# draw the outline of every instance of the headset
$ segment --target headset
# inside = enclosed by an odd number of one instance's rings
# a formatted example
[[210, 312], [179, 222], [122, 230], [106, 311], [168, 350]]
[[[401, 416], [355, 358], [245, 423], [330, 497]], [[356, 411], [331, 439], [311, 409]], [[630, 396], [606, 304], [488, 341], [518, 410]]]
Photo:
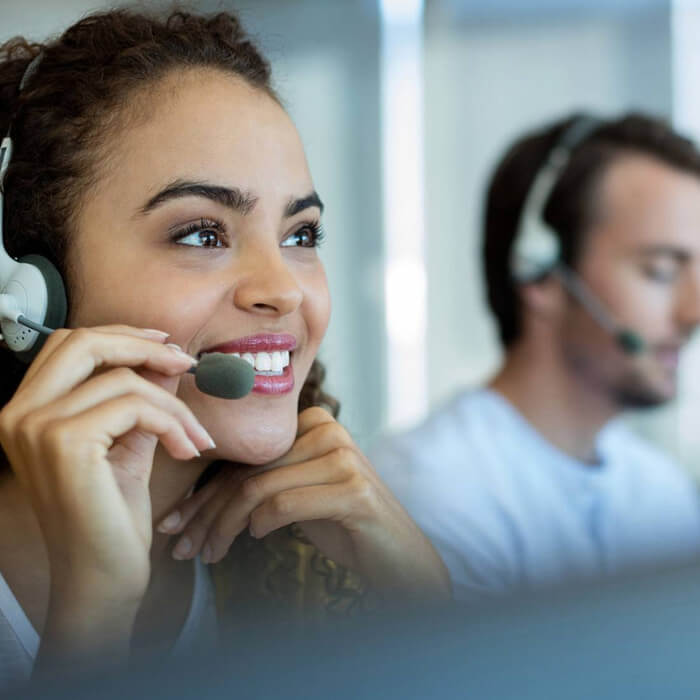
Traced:
[[561, 246], [556, 233], [545, 223], [543, 215], [547, 202], [570, 161], [572, 154], [604, 122], [591, 116], [585, 115], [575, 119], [548, 153], [544, 164], [536, 174], [526, 196], [513, 245], [509, 262], [510, 273], [513, 280], [520, 285], [536, 282], [550, 275], [556, 276], [570, 295], [580, 303], [600, 326], [612, 335], [621, 349], [628, 354], [639, 354], [647, 349], [647, 344], [641, 336], [630, 329], [623, 327], [601, 301], [574, 271], [561, 260]]
[[[5, 249], [3, 227], [4, 181], [12, 156], [11, 124], [7, 134], [0, 144], [0, 323], [1, 339], [24, 363], [30, 363], [41, 349], [46, 337], [66, 323], [68, 305], [64, 282], [59, 272], [52, 262], [40, 255], [27, 255], [19, 260], [13, 259]], [[244, 359], [227, 354], [209, 353], [195, 363], [188, 371], [194, 375], [197, 388], [204, 393], [220, 398], [230, 400], [243, 398], [253, 390], [255, 382], [255, 371]], [[20, 95], [44, 55], [40, 53], [30, 63], [26, 69], [19, 86]]]
[[[55, 265], [44, 256], [29, 254], [16, 261], [6, 252], [3, 229], [4, 181], [12, 156], [11, 124], [7, 134], [0, 143], [0, 324], [1, 338], [9, 349], [23, 362], [29, 363], [40, 350], [47, 335], [65, 324], [67, 313], [67, 297], [63, 280]], [[41, 52], [28, 65], [20, 82], [19, 93], [23, 91], [28, 81], [36, 71], [43, 56]]]

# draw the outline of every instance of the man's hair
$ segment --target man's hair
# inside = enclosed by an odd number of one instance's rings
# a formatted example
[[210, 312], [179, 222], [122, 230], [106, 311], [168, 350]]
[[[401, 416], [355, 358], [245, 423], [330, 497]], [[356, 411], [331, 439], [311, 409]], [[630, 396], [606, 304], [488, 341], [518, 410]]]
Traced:
[[[584, 235], [593, 222], [597, 186], [611, 163], [622, 156], [633, 154], [650, 156], [676, 169], [700, 175], [700, 154], [692, 142], [674, 131], [662, 120], [641, 114], [628, 114], [616, 120], [602, 122], [574, 151], [543, 209], [542, 218], [560, 240], [561, 260], [570, 266], [575, 266]], [[497, 166], [489, 184], [484, 217], [483, 261], [489, 305], [498, 323], [501, 341], [506, 348], [519, 338], [522, 328], [522, 318], [517, 286], [511, 276], [509, 261], [524, 202], [536, 175], [563, 134], [581, 115], [576, 114], [522, 137], [511, 146]]]

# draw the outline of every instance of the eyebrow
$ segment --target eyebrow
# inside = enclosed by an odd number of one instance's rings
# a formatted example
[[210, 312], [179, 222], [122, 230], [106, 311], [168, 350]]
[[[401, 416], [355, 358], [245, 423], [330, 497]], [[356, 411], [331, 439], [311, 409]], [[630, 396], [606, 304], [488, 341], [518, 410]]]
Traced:
[[208, 199], [244, 215], [250, 212], [257, 203], [257, 198], [252, 195], [237, 188], [224, 187], [203, 182], [176, 180], [168, 185], [150, 199], [138, 212], [142, 215], [147, 214], [165, 202], [181, 198], [194, 196]]
[[690, 260], [691, 256], [689, 252], [682, 248], [666, 245], [654, 245], [640, 251], [640, 254], [644, 257], [664, 256], [673, 258], [678, 262], [682, 263]]
[[285, 217], [292, 217], [308, 208], [318, 207], [322, 214], [324, 209], [324, 205], [318, 194], [314, 191], [309, 195], [302, 198], [290, 200], [285, 210]]
[[[185, 197], [202, 197], [215, 202], [243, 215], [247, 214], [257, 205], [258, 198], [250, 193], [234, 187], [226, 187], [203, 182], [176, 180], [168, 185], [148, 200], [144, 206], [139, 209], [140, 215], [146, 215], [165, 202]], [[285, 208], [285, 217], [291, 217], [308, 208], [317, 207], [323, 212], [324, 206], [316, 191], [304, 197], [290, 200]]]

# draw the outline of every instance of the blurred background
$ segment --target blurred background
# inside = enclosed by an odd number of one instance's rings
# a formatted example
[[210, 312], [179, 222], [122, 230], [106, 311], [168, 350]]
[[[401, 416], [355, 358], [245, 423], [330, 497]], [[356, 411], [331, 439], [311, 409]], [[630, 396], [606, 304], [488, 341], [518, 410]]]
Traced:
[[[342, 400], [342, 419], [364, 448], [383, 431], [411, 425], [460, 388], [481, 383], [495, 370], [501, 358], [495, 332], [485, 304], [479, 259], [481, 203], [487, 177], [503, 150], [520, 132], [579, 108], [611, 116], [632, 108], [667, 117], [692, 137], [700, 137], [700, 79], [700, 5], [692, 0], [420, 0], [202, 0], [178, 5], [207, 11], [235, 9], [272, 61], [276, 87], [301, 131], [317, 189], [326, 204], [324, 257], [334, 304], [333, 319], [322, 351], [332, 392]], [[685, 351], [679, 398], [672, 406], [628, 418], [633, 427], [664, 446], [695, 474], [700, 476], [700, 343]], [[122, 4], [97, 0], [0, 0], [0, 42], [18, 34], [41, 41], [91, 11]], [[173, 3], [146, 2], [148, 8]]]

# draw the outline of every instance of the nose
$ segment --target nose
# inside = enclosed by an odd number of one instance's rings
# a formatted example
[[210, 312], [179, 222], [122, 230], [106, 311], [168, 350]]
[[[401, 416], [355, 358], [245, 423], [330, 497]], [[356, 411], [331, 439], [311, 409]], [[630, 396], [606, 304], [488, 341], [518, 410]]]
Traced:
[[250, 312], [272, 316], [283, 316], [291, 313], [301, 306], [303, 298], [303, 291], [296, 278], [283, 256], [279, 248], [264, 251], [260, 246], [248, 251], [237, 272], [237, 282], [234, 292], [234, 303], [237, 308]]
[[676, 310], [676, 318], [678, 323], [689, 333], [700, 324], [700, 268], [696, 269], [697, 265], [688, 270], [678, 298]]

